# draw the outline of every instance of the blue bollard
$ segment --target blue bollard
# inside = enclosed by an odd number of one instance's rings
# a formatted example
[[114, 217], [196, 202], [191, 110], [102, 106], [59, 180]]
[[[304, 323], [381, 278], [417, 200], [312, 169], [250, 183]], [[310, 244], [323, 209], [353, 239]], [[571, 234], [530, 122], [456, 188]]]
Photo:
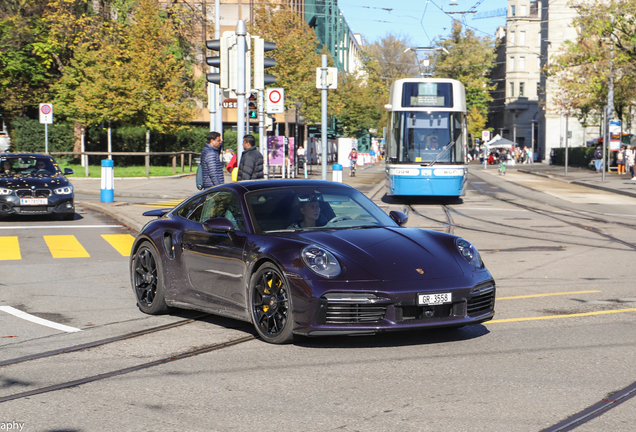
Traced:
[[338, 164], [334, 164], [332, 167], [332, 181], [342, 183], [342, 173], [343, 169], [342, 165]]
[[109, 203], [114, 201], [114, 164], [113, 160], [107, 159], [101, 161], [102, 168], [101, 171], [101, 202]]

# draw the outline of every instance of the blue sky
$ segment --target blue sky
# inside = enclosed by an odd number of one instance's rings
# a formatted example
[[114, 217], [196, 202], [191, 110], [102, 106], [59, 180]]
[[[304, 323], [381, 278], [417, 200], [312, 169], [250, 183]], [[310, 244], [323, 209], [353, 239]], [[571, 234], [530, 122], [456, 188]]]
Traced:
[[[451, 5], [451, 0], [390, 0], [338, 0], [338, 4], [349, 26], [354, 33], [360, 33], [371, 42], [381, 39], [390, 33], [399, 36], [409, 38], [412, 46], [429, 46], [432, 40], [449, 34], [451, 26], [451, 17], [444, 12], [476, 11], [477, 14], [464, 14], [466, 24], [472, 27], [476, 34], [480, 36], [489, 35], [493, 37], [498, 26], [505, 25], [505, 17], [474, 19], [480, 13], [485, 13], [507, 7], [507, 0], [455, 0], [456, 5]], [[463, 15], [455, 14], [456, 18], [461, 19]]]

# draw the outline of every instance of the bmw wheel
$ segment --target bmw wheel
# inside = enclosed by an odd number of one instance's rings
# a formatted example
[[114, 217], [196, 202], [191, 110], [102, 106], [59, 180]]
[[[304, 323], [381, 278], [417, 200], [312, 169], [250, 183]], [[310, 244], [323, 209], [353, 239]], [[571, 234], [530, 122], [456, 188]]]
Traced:
[[250, 300], [252, 319], [258, 333], [267, 343], [282, 344], [291, 342], [294, 337], [292, 330], [293, 324], [293, 317], [291, 303], [291, 294], [287, 283], [280, 270], [274, 264], [266, 263], [253, 275], [250, 287]]
[[166, 312], [168, 308], [165, 301], [162, 267], [158, 252], [149, 242], [144, 242], [138, 249], [133, 257], [132, 261], [131, 276], [133, 288], [135, 292], [139, 309], [143, 312], [149, 314], [160, 314]]

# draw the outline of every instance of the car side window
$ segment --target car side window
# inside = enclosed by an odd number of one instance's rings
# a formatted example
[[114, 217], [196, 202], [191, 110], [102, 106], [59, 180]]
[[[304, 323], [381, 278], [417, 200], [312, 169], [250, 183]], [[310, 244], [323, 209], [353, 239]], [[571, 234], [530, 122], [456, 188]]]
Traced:
[[202, 212], [206, 197], [204, 194], [203, 196], [199, 196], [193, 199], [189, 202], [182, 206], [177, 213], [178, 215], [182, 217], [196, 222], [200, 222]]
[[234, 193], [227, 191], [222, 191], [208, 194], [205, 202], [203, 206], [202, 213], [199, 222], [203, 223], [205, 221], [212, 218], [221, 217], [227, 218], [234, 226], [235, 230], [240, 231], [246, 231], [244, 215], [239, 204], [238, 198]]

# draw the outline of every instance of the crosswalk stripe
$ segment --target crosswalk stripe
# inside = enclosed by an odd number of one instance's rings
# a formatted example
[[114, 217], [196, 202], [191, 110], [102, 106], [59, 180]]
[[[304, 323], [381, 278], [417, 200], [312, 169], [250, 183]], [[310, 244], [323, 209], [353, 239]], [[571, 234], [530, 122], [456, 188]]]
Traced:
[[104, 234], [100, 236], [103, 238], [114, 248], [123, 256], [129, 256], [130, 254], [135, 237], [129, 234], [114, 234], [104, 235]]
[[20, 249], [17, 236], [4, 236], [0, 238], [0, 260], [21, 260], [21, 256]]
[[53, 258], [73, 258], [90, 257], [90, 256], [74, 235], [49, 235], [43, 237], [48, 246]]

